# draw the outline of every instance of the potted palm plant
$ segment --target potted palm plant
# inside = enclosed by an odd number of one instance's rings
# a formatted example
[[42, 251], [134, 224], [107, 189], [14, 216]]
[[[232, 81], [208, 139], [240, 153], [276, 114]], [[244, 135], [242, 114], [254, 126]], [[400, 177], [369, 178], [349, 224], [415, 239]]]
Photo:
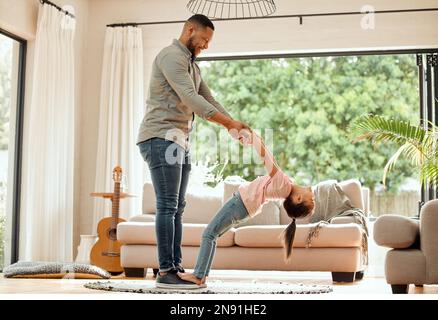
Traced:
[[437, 141], [438, 131], [438, 127], [430, 123], [427, 129], [422, 126], [414, 125], [406, 121], [394, 119], [389, 119], [377, 115], [370, 114], [362, 116], [355, 120], [350, 127], [350, 131], [355, 141], [370, 140], [375, 144], [392, 141], [400, 147], [388, 161], [383, 171], [383, 183], [385, 184], [387, 174], [393, 168], [400, 156], [406, 157], [418, 171], [420, 175], [420, 179], [422, 184], [428, 183], [437, 186], [438, 184], [438, 146]]

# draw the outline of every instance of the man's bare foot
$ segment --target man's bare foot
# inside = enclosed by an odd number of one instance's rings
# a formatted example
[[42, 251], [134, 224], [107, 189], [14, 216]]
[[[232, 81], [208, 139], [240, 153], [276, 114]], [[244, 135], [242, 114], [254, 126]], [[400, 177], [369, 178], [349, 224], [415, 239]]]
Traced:
[[201, 285], [202, 283], [202, 279], [197, 278], [193, 273], [179, 273], [178, 271], [178, 275], [181, 279], [192, 282], [196, 284]]

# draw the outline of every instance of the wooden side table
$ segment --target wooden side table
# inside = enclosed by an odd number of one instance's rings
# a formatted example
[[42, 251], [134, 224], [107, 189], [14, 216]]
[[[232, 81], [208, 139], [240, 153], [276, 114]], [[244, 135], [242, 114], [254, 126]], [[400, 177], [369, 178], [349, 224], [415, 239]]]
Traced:
[[[110, 199], [112, 200], [114, 193], [96, 192], [94, 192], [89, 195], [96, 197], [101, 197], [106, 199]], [[120, 199], [126, 198], [129, 197], [136, 197], [136, 195], [129, 194], [125, 193], [120, 193]]]

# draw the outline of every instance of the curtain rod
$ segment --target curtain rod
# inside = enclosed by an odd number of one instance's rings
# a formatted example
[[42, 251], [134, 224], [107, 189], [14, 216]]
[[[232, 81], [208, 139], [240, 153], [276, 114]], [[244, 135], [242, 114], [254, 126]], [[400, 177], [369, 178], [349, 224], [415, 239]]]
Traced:
[[62, 9], [62, 8], [55, 4], [50, 1], [46, 0], [40, 0], [41, 5], [42, 4], [46, 4], [50, 5], [54, 7], [60, 11], [73, 18], [75, 18], [75, 16], [69, 12], [65, 10]]
[[[438, 11], [438, 8], [423, 8], [419, 9], [412, 9], [390, 10], [373, 11], [355, 12], [346, 12], [324, 13], [306, 14], [284, 15], [278, 15], [262, 17], [251, 17], [235, 18], [215, 19], [211, 19], [211, 21], [231, 21], [244, 20], [265, 19], [288, 18], [300, 18], [300, 24], [304, 23], [303, 22], [303, 17], [333, 16], [344, 15], [354, 15], [374, 13], [375, 14], [397, 13], [414, 12]], [[177, 21], [167, 21], [147, 22], [143, 22], [137, 23], [133, 22], [125, 23], [120, 23], [108, 24], [107, 27], [119, 27], [147, 25], [170, 24], [181, 23], [185, 23], [187, 20], [181, 20]]]

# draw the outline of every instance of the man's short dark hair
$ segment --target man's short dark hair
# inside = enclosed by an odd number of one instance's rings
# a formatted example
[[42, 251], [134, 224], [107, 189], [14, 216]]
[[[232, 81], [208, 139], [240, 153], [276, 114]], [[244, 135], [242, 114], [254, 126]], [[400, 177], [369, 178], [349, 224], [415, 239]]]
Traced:
[[212, 22], [207, 16], [200, 14], [196, 14], [192, 16], [186, 21], [188, 21], [200, 25], [203, 27], [208, 27], [214, 30], [215, 28]]

